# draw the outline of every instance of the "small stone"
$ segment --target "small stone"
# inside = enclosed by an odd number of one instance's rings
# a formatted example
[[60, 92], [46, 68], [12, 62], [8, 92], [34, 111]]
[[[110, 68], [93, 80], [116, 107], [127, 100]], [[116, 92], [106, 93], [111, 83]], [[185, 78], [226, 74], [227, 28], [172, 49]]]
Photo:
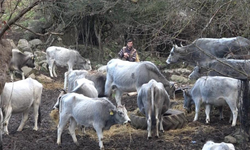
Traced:
[[224, 140], [227, 144], [228, 143], [236, 144], [237, 142], [236, 138], [232, 137], [234, 136], [229, 135], [225, 137]]

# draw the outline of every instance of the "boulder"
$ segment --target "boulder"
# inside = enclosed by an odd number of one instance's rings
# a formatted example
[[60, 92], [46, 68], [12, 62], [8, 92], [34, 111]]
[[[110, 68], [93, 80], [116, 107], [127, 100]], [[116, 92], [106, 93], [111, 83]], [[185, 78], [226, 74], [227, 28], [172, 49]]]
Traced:
[[30, 41], [29, 42], [32, 48], [33, 49], [39, 46], [40, 45], [44, 44], [43, 43], [40, 39], [34, 39]]
[[32, 52], [31, 46], [29, 42], [25, 39], [20, 39], [18, 42], [17, 48], [21, 51], [23, 52], [26, 51]]

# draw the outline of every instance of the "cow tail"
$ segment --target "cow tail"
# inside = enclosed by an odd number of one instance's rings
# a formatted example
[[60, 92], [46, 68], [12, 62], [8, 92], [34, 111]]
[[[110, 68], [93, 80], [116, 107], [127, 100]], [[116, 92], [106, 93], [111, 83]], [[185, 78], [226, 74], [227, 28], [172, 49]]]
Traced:
[[[151, 104], [152, 110], [151, 114], [152, 112], [151, 116], [153, 116], [154, 113], [155, 115], [155, 111], [154, 100], [155, 96], [154, 98], [154, 88], [156, 87], [152, 86], [151, 89]], [[153, 120], [153, 117], [152, 118]]]

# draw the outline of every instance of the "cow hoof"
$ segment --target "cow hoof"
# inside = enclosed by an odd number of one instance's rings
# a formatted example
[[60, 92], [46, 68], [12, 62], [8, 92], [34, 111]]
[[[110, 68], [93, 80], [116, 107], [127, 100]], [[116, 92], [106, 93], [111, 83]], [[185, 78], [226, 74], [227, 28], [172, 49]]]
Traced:
[[164, 133], [164, 130], [160, 130], [160, 132]]
[[37, 131], [39, 129], [37, 128], [33, 128], [33, 130]]
[[148, 140], [153, 138], [151, 136], [146, 138], [148, 139]]
[[78, 146], [79, 146], [81, 145], [77, 142], [74, 143]]
[[155, 138], [159, 138], [159, 135], [156, 135]]

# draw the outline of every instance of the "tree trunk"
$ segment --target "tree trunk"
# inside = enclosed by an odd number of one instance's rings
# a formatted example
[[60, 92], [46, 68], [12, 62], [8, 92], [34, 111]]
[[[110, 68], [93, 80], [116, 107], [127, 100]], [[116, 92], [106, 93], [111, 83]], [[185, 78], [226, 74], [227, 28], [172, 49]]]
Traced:
[[[6, 72], [8, 71], [9, 65], [11, 58], [12, 52], [12, 48], [9, 42], [8, 41], [3, 39], [4, 40], [0, 40], [0, 96], [2, 93], [2, 91], [4, 87], [5, 83], [7, 79], [6, 78]], [[0, 123], [0, 150], [2, 150], [2, 123]], [[2, 110], [1, 107], [2, 107], [1, 104], [1, 99], [0, 102], [0, 114]], [[2, 118], [0, 118], [0, 119], [4, 119]]]
[[101, 22], [99, 18], [95, 21], [94, 26], [94, 28], [95, 34], [98, 40], [99, 49], [98, 56], [98, 60], [101, 64], [103, 61], [103, 57], [105, 57], [104, 54], [102, 44], [101, 33], [102, 35], [102, 29], [105, 23], [104, 21], [101, 25]]
[[241, 115], [242, 113], [241, 119], [242, 117], [241, 121], [242, 127], [246, 134], [247, 133], [248, 135], [249, 129], [248, 115], [249, 103], [249, 98], [248, 100], [249, 96], [248, 94], [249, 88], [249, 81], [247, 78], [246, 80], [242, 80], [243, 86], [243, 101], [241, 107]]

